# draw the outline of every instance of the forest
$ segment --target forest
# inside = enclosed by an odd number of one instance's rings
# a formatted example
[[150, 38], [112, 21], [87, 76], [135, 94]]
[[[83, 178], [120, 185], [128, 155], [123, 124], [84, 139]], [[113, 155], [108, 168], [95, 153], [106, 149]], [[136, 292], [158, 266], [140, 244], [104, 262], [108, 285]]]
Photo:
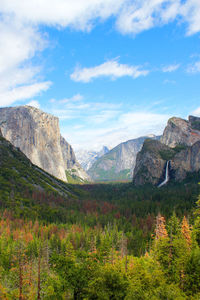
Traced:
[[[145, 246], [145, 252], [137, 256], [133, 255], [131, 249], [129, 232], [125, 233], [119, 229], [117, 222], [109, 223], [105, 226], [99, 224], [94, 226], [75, 224], [45, 224], [41, 222], [15, 218], [7, 209], [3, 212], [0, 223], [0, 299], [199, 299], [200, 295], [200, 201], [198, 200], [194, 214], [193, 222], [191, 226], [186, 217], [178, 218], [174, 212], [167, 222], [161, 214], [157, 215], [153, 232], [148, 242]], [[149, 230], [152, 225], [148, 218]], [[140, 246], [131, 241], [135, 247]]]
[[10, 300], [69, 299], [97, 299], [101, 300], [124, 299], [200, 299], [200, 199], [199, 173], [188, 174], [187, 178], [181, 183], [171, 181], [167, 185], [160, 188], [150, 185], [137, 187], [131, 183], [87, 184], [81, 185], [65, 184], [31, 164], [21, 153], [5, 142], [1, 145], [2, 153], [0, 163], [0, 299]]
[[0, 237], [0, 299], [132, 299], [200, 299], [200, 208], [198, 174], [194, 174], [186, 179], [183, 183], [172, 183], [160, 189], [152, 186], [135, 187], [132, 183], [126, 183], [83, 185], [68, 185], [72, 195], [67, 198], [59, 196], [56, 192], [48, 191], [39, 191], [18, 185], [14, 186], [11, 180], [12, 188], [9, 194], [4, 187], [1, 191], [1, 200]]

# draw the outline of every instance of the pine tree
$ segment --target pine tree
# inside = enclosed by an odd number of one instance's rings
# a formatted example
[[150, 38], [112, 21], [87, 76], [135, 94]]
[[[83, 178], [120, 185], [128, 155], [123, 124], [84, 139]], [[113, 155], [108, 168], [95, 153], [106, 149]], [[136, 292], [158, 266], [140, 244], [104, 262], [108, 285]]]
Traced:
[[160, 212], [156, 218], [156, 230], [155, 228], [156, 239], [163, 238], [169, 237], [168, 236], [168, 235], [165, 225], [165, 218], [161, 216]]
[[186, 240], [189, 247], [191, 246], [191, 232], [190, 230], [189, 225], [185, 216], [184, 217], [182, 221], [181, 230], [181, 232], [182, 234], [185, 239]]

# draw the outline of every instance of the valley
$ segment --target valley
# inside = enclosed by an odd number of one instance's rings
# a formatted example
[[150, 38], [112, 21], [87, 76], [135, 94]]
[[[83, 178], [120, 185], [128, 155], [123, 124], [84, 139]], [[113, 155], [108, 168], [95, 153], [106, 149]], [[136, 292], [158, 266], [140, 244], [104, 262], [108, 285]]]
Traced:
[[[0, 295], [1, 299], [64, 299], [134, 299], [148, 299], [155, 296], [155, 300], [166, 295], [167, 299], [197, 299], [199, 286], [199, 265], [196, 261], [199, 257], [200, 233], [198, 205], [196, 206], [200, 193], [199, 179], [200, 175], [200, 167], [198, 163], [200, 144], [197, 134], [193, 137], [193, 129], [198, 134], [198, 125], [199, 119], [195, 119], [195, 123], [186, 121], [188, 134], [187, 139], [182, 138], [176, 142], [176, 135], [180, 139], [181, 133], [185, 128], [177, 126], [172, 126], [170, 120], [161, 138], [141, 138], [128, 142], [129, 147], [137, 147], [137, 155], [134, 162], [135, 168], [132, 181], [125, 183], [117, 181], [101, 183], [86, 181], [81, 176], [83, 172], [72, 150], [65, 140], [61, 138], [61, 149], [68, 149], [62, 157], [66, 160], [64, 165], [67, 180], [60, 180], [35, 163], [31, 153], [26, 157], [27, 142], [31, 140], [29, 134], [25, 135], [26, 141], [17, 147], [4, 138], [8, 137], [16, 143], [21, 140], [20, 130], [13, 129], [5, 119], [0, 136]], [[115, 153], [125, 153], [121, 145], [96, 159], [94, 166], [106, 159], [117, 163]], [[39, 149], [40, 142], [35, 140], [45, 128], [38, 128], [34, 135], [28, 147]], [[46, 144], [42, 150], [42, 155], [38, 154], [42, 158], [49, 146]], [[28, 126], [32, 129], [32, 123], [28, 121]], [[191, 282], [191, 271], [195, 277]], [[152, 284], [157, 287], [152, 290]], [[24, 110], [20, 106], [20, 113]], [[122, 165], [121, 159], [118, 166]], [[22, 116], [19, 122], [23, 122]], [[182, 137], [186, 136], [184, 131]], [[136, 280], [137, 286], [133, 284]]]
[[199, 93], [200, 71], [200, 0], [34, 0], [0, 0], [0, 300], [200, 300], [200, 98]]

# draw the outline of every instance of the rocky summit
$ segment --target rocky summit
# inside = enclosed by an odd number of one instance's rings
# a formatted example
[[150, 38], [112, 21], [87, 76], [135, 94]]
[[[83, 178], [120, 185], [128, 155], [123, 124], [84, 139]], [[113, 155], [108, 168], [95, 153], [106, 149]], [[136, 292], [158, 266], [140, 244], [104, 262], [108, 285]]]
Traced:
[[52, 175], [64, 181], [67, 181], [66, 171], [73, 169], [76, 175], [81, 176], [83, 180], [88, 179], [87, 175], [78, 163], [72, 148], [60, 134], [59, 119], [53, 115], [45, 113], [39, 109], [29, 106], [20, 106], [18, 107], [0, 108], [0, 126], [3, 137], [10, 141], [14, 146], [19, 148], [31, 161], [31, 162]]
[[196, 172], [200, 170], [200, 118], [191, 116], [190, 115], [188, 121], [178, 118], [172, 117], [174, 118], [169, 119], [168, 123], [164, 131], [160, 141], [146, 140], [143, 145], [142, 150], [137, 154], [136, 165], [134, 171], [133, 182], [137, 185], [142, 185], [148, 183], [159, 185], [165, 178], [167, 161], [169, 161], [169, 178], [177, 181], [181, 181], [186, 178], [187, 174], [192, 172]]
[[192, 146], [195, 142], [200, 140], [200, 118], [192, 116], [189, 116], [189, 117], [188, 121], [183, 119], [174, 117], [169, 119], [166, 127], [161, 138], [161, 142], [164, 144], [168, 145], [170, 147], [177, 147], [175, 146], [182, 144], [180, 145]]

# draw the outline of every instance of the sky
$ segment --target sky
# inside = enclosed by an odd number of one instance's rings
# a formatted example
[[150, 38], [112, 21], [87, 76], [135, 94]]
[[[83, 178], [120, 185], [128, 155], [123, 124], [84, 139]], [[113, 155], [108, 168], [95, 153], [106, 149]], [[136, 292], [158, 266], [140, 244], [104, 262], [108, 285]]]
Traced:
[[31, 105], [59, 117], [61, 133], [75, 150], [82, 149], [98, 150], [104, 145], [111, 148], [124, 141], [149, 134], [161, 134], [169, 118], [173, 116], [185, 118], [192, 114], [200, 117], [200, 0], [55, 0], [0, 0], [0, 107], [24, 105]]

